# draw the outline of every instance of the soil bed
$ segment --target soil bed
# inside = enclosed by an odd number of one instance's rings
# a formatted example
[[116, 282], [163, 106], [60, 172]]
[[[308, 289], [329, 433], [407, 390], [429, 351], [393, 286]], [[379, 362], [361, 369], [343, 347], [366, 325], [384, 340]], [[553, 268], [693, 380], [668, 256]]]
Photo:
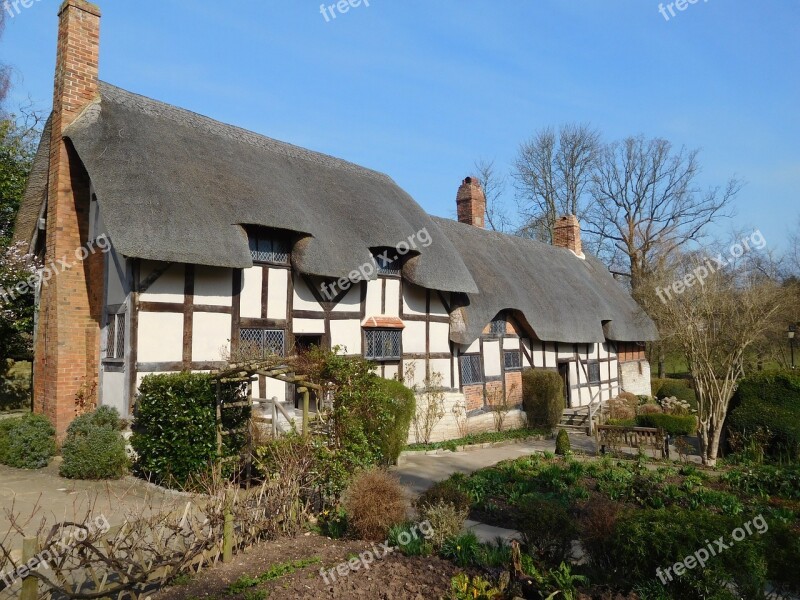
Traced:
[[[236, 556], [231, 563], [217, 565], [196, 575], [187, 583], [169, 588], [152, 596], [153, 600], [245, 600], [245, 598], [310, 600], [320, 598], [358, 598], [388, 600], [425, 600], [446, 597], [450, 589], [450, 578], [462, 570], [451, 563], [435, 557], [406, 557], [396, 552], [373, 562], [368, 570], [350, 571], [348, 576], [326, 584], [319, 571], [323, 567], [328, 570], [374, 546], [368, 542], [347, 540], [333, 540], [314, 534], [307, 534], [294, 539], [283, 539], [263, 544]], [[237, 593], [230, 593], [229, 587], [244, 577], [257, 578], [275, 565], [305, 559], [320, 559], [317, 563], [276, 579], [255, 585]]]

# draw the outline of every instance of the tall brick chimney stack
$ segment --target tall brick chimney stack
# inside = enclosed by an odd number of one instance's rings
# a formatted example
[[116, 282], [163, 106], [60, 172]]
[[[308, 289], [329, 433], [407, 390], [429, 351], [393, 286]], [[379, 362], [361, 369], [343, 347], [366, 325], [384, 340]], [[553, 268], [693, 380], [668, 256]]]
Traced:
[[558, 218], [555, 224], [553, 244], [558, 247], [566, 248], [570, 250], [579, 257], [583, 256], [582, 250], [581, 233], [579, 221], [575, 215], [566, 215]]
[[462, 183], [458, 190], [457, 199], [457, 213], [459, 222], [482, 228], [485, 227], [486, 198], [481, 185], [478, 180], [468, 176]]
[[48, 191], [45, 265], [56, 264], [62, 258], [75, 265], [52, 276], [41, 291], [34, 369], [34, 409], [50, 419], [61, 437], [75, 415], [76, 397], [81, 393], [90, 404], [95, 403], [99, 364], [99, 338], [102, 315], [103, 287], [103, 254], [98, 252], [81, 261], [76, 259], [76, 252], [89, 241], [90, 180], [68, 139], [63, 138], [64, 131], [86, 107], [98, 97], [98, 79], [100, 12], [98, 7], [84, 0], [65, 0], [59, 10], [58, 44], [54, 88]]

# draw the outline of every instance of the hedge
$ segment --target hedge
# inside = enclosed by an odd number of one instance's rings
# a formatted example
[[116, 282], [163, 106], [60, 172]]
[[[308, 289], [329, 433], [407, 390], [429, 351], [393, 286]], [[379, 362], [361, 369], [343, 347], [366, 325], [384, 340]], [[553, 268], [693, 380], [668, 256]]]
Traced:
[[558, 424], [565, 408], [563, 382], [558, 372], [539, 369], [527, 369], [522, 372], [523, 404], [527, 417], [529, 426], [544, 426], [552, 429]]
[[[145, 376], [140, 386], [134, 413], [135, 418], [131, 444], [137, 455], [134, 467], [136, 474], [160, 484], [178, 487], [191, 487], [194, 479], [204, 474], [216, 458], [216, 384], [208, 374], [174, 373]], [[227, 409], [223, 411], [223, 428], [227, 430], [243, 428], [249, 421], [250, 407]], [[224, 436], [223, 456], [234, 456], [240, 451], [246, 440], [245, 433]], [[242, 386], [223, 386], [224, 402], [230, 403], [244, 400]]]
[[639, 427], [645, 427], [662, 429], [670, 436], [694, 435], [697, 430], [697, 418], [693, 415], [646, 414], [636, 416], [636, 425]]
[[742, 434], [746, 443], [750, 436], [761, 428], [768, 429], [771, 434], [767, 454], [775, 458], [788, 458], [796, 461], [800, 456], [800, 374], [790, 371], [772, 372], [762, 372], [741, 379], [725, 424], [730, 431]]
[[0, 463], [16, 468], [31, 469], [37, 469], [47, 466], [51, 457], [56, 454], [55, 429], [47, 418], [38, 414], [27, 414], [20, 418], [7, 419], [0, 421]]
[[660, 398], [674, 397], [687, 402], [696, 410], [697, 404], [696, 393], [692, 386], [690, 381], [685, 379], [672, 379], [668, 378], [660, 379], [657, 378], [652, 380], [652, 392], [655, 397]]

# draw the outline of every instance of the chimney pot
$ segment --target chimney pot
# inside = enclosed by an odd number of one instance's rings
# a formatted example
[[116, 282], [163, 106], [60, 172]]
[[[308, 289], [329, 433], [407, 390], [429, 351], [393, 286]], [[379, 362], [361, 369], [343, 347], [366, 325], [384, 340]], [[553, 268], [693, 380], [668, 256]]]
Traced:
[[482, 228], [484, 228], [484, 224], [486, 207], [486, 199], [481, 185], [478, 180], [471, 177], [466, 177], [459, 188], [457, 196], [457, 213], [459, 222]]
[[579, 257], [583, 257], [580, 225], [576, 215], [567, 215], [558, 218], [554, 228], [553, 245], [559, 247], [568, 249]]

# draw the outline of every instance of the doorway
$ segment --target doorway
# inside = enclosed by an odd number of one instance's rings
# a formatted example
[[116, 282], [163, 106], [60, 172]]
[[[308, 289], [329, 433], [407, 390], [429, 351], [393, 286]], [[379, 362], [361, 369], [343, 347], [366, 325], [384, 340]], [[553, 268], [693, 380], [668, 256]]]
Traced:
[[558, 372], [562, 379], [565, 407], [571, 408], [570, 379], [569, 373], [570, 371], [570, 363], [558, 363]]

